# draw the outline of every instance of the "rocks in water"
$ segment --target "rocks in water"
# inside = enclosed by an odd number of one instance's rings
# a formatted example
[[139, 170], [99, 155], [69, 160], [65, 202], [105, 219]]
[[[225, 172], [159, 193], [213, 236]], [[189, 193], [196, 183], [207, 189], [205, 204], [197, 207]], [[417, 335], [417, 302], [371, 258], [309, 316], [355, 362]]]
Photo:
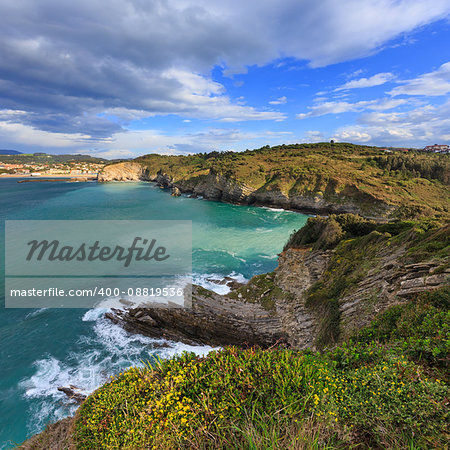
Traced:
[[172, 189], [171, 195], [174, 196], [180, 196], [181, 194], [181, 192], [179, 188], [175, 186]]
[[80, 390], [81, 389], [75, 386], [71, 385], [68, 387], [58, 387], [57, 390], [64, 393], [71, 400], [78, 404], [82, 403], [86, 398], [87, 396], [79, 392], [76, 392]]
[[129, 307], [133, 305], [134, 303], [131, 301], [124, 299], [120, 299], [119, 302], [124, 305]]
[[211, 278], [207, 278], [207, 281], [219, 285], [224, 285], [228, 286], [231, 290], [235, 290], [244, 285], [244, 283], [239, 282], [233, 278], [228, 276], [225, 277], [220, 279]]

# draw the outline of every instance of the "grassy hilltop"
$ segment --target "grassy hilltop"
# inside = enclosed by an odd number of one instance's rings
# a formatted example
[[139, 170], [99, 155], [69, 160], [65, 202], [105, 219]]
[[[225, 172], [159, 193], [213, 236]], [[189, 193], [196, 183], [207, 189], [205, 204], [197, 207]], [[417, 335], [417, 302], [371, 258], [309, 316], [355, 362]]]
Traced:
[[394, 207], [397, 216], [410, 217], [417, 215], [448, 215], [450, 202], [450, 156], [436, 154], [392, 152], [388, 153], [378, 148], [342, 143], [320, 143], [316, 144], [297, 144], [272, 147], [267, 146], [260, 149], [242, 152], [216, 152], [184, 156], [145, 155], [134, 160], [146, 167], [151, 175], [161, 171], [182, 186], [192, 186], [201, 182], [212, 171], [251, 188], [258, 193], [281, 193], [288, 196], [297, 195], [327, 199], [338, 202], [343, 198], [351, 198], [360, 205], [369, 209], [378, 200]]

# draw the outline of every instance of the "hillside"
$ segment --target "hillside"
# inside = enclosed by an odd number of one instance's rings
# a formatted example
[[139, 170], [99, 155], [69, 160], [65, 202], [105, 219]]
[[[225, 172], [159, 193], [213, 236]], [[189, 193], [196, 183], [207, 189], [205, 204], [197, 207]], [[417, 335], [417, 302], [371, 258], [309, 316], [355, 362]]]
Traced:
[[242, 286], [235, 285], [229, 294], [221, 295], [194, 286], [192, 308], [188, 310], [166, 309], [134, 309], [106, 314], [110, 319], [132, 332], [154, 337], [165, 337], [188, 343], [197, 342], [220, 345], [238, 345], [244, 343], [269, 347], [281, 341], [294, 348], [323, 348], [334, 344], [369, 323], [376, 314], [390, 307], [404, 302], [422, 292], [436, 289], [449, 283], [450, 225], [433, 222], [402, 222], [382, 224], [347, 214], [326, 218], [310, 218], [304, 227], [292, 235], [283, 252], [279, 255], [278, 266], [274, 272], [256, 276]]
[[15, 150], [1, 149], [0, 150], [0, 155], [19, 155], [23, 153]]
[[355, 213], [372, 218], [411, 218], [421, 216], [449, 216], [450, 194], [450, 155], [410, 153], [388, 153], [378, 148], [345, 144], [320, 143], [285, 145], [242, 152], [216, 152], [186, 156], [147, 155], [137, 158], [133, 162], [108, 165], [99, 177], [99, 181], [147, 180], [156, 182], [164, 187], [173, 189], [175, 193], [187, 193], [213, 200], [217, 200], [238, 203], [275, 206], [319, 214], [340, 213]]
[[448, 356], [450, 348], [449, 225], [432, 221], [379, 224], [349, 214], [326, 218], [311, 218], [303, 228], [292, 235], [282, 254], [275, 272], [254, 277], [247, 285], [237, 286], [225, 297], [200, 288], [195, 290], [192, 311], [160, 310], [131, 310], [109, 316], [129, 329], [152, 336], [164, 335], [188, 341], [212, 342], [235, 345], [201, 358], [192, 354], [121, 373], [87, 398], [74, 417], [52, 426], [23, 445], [23, 449], [66, 448], [148, 448], [167, 449], [200, 448], [308, 449], [387, 448], [444, 448], [449, 439], [448, 420]]
[[89, 155], [83, 155], [77, 154], [73, 155], [69, 154], [62, 155], [56, 154], [36, 153], [32, 154], [2, 154], [0, 151], [0, 162], [7, 164], [40, 164], [38, 163], [49, 164], [75, 162], [104, 163], [109, 162], [109, 161], [103, 158], [93, 157]]

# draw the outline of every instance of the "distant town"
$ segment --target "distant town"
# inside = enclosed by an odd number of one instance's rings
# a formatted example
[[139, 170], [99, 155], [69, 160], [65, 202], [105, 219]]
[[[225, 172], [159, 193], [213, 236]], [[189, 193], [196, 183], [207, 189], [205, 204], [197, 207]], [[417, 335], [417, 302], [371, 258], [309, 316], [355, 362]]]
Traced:
[[8, 175], [37, 177], [42, 176], [56, 176], [58, 177], [65, 176], [69, 177], [80, 176], [92, 177], [97, 175], [108, 161], [103, 159], [90, 157], [85, 155], [50, 155], [43, 153], [36, 153], [32, 154], [0, 154], [0, 176], [8, 176]]
[[423, 148], [424, 149], [410, 148], [400, 148], [394, 147], [382, 148], [381, 150], [386, 151], [384, 152], [400, 151], [405, 152], [416, 151], [428, 153], [434, 153], [449, 154], [450, 152], [450, 146], [446, 144], [433, 144], [435, 145], [430, 145]]

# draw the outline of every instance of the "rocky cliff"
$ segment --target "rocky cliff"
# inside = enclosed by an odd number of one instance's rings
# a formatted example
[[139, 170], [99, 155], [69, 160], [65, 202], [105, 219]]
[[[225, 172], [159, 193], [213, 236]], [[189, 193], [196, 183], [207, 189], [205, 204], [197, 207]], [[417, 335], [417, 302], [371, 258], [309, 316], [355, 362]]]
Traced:
[[146, 166], [137, 162], [123, 162], [105, 167], [98, 177], [98, 181], [102, 182], [113, 181], [149, 181], [157, 183], [162, 188], [169, 189], [173, 192], [189, 194], [195, 197], [200, 196], [208, 200], [219, 201], [238, 204], [245, 204], [259, 206], [269, 206], [318, 214], [347, 213], [359, 214], [369, 218], [381, 219], [395, 209], [383, 201], [358, 189], [356, 185], [350, 184], [338, 188], [336, 180], [329, 180], [324, 187], [324, 192], [319, 190], [306, 193], [300, 193], [295, 191], [285, 192], [277, 187], [269, 188], [265, 187], [257, 188], [212, 169], [202, 175], [182, 178], [166, 173], [160, 169], [151, 170]]
[[[448, 247], [449, 225], [423, 233], [406, 223], [406, 229], [400, 232], [398, 225], [388, 229], [395, 234], [373, 230], [360, 236], [352, 236], [348, 223], [341, 226], [340, 241], [332, 244], [323, 237], [323, 233], [329, 233], [328, 223], [336, 219], [332, 218], [323, 221], [319, 236], [314, 242], [298, 246], [293, 239], [280, 256], [278, 268], [272, 273], [255, 276], [248, 284], [237, 287], [224, 297], [200, 287], [194, 287], [192, 309], [134, 309], [109, 313], [108, 317], [128, 330], [153, 337], [164, 337], [190, 343], [197, 342], [221, 345], [238, 344], [269, 346], [281, 341], [295, 348], [315, 348], [331, 345], [369, 323], [376, 315], [393, 305], [406, 302], [422, 291], [436, 289], [448, 284], [450, 275]], [[307, 226], [298, 233], [305, 235], [310, 232]]]
[[103, 171], [99, 173], [98, 177], [98, 181], [102, 182], [111, 181], [151, 181], [156, 178], [156, 174], [150, 175], [146, 167], [138, 163], [134, 162], [120, 162], [122, 163], [113, 164], [106, 166]]

